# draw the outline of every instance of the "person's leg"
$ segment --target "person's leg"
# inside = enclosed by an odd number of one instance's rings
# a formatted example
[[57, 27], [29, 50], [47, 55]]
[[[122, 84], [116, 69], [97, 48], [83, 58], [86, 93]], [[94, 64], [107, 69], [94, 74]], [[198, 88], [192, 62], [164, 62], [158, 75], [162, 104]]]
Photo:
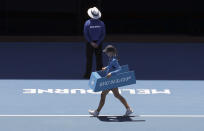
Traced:
[[111, 90], [104, 90], [106, 91], [102, 91], [101, 96], [100, 102], [98, 107], [97, 110], [99, 113], [101, 111], [102, 107], [103, 107], [105, 102], [106, 96], [109, 92]]
[[86, 73], [84, 75], [85, 78], [89, 78], [91, 74], [92, 67], [92, 63], [94, 48], [89, 44], [91, 43], [86, 43]]
[[95, 48], [96, 64], [96, 69], [97, 71], [102, 69], [103, 65], [102, 52], [102, 43], [97, 47], [99, 48]]
[[111, 89], [115, 97], [119, 99], [126, 108], [126, 109], [130, 109], [130, 107], [124, 97], [120, 95], [120, 92], [119, 94], [118, 88], [114, 88], [112, 89]]

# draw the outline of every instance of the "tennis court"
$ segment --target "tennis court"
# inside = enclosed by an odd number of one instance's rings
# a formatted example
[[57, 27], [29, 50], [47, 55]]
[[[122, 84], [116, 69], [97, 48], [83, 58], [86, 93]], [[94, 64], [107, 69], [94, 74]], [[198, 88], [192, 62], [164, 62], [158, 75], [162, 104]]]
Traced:
[[108, 95], [104, 108], [103, 108], [99, 117], [93, 117], [88, 114], [88, 109], [95, 109], [98, 105], [100, 94], [98, 93], [94, 93], [88, 86], [88, 80], [0, 80], [1, 85], [0, 86], [0, 122], [1, 124], [0, 129], [12, 131], [19, 130], [23, 131], [48, 130], [52, 131], [57, 130], [63, 131], [68, 130], [88, 130], [92, 131], [96, 130], [101, 131], [107, 128], [111, 130], [138, 130], [147, 131], [151, 130], [162, 131], [178, 130], [183, 131], [190, 131], [194, 130], [198, 131], [202, 131], [204, 127], [203, 125], [204, 119], [204, 95], [203, 97], [204, 89], [204, 81], [192, 80], [193, 81], [182, 80], [138, 80], [137, 84], [119, 88], [120, 92], [127, 100], [135, 112], [129, 117], [125, 117], [121, 116], [125, 113], [125, 109], [121, 103], [110, 93]]

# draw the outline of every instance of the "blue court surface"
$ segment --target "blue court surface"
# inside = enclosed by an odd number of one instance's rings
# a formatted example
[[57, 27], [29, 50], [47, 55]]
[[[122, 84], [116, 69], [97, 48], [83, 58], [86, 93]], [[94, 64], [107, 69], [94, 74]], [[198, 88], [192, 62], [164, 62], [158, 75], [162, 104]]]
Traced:
[[56, 131], [54, 130], [62, 131], [82, 130], [95, 131], [113, 130], [122, 131], [126, 130], [131, 131], [135, 130], [142, 131], [204, 131], [204, 81], [192, 80], [176, 80], [138, 80], [137, 84], [119, 88], [121, 94], [125, 97], [129, 104], [134, 110], [134, 114], [129, 117], [125, 117], [121, 116], [125, 113], [125, 109], [121, 103], [115, 98], [113, 94], [109, 93], [106, 99], [106, 102], [99, 117], [93, 117], [88, 114], [88, 109], [96, 109], [100, 98], [100, 93], [94, 93], [88, 86], [88, 80], [0, 80], [0, 131]]

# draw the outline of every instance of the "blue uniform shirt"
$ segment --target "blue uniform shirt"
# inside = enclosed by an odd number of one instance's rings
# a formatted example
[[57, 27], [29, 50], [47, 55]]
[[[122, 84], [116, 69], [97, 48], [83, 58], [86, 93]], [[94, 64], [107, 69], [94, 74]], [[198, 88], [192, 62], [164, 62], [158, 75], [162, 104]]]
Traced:
[[86, 21], [84, 27], [84, 35], [86, 39], [89, 43], [94, 41], [98, 41], [95, 43], [98, 45], [102, 42], [104, 38], [106, 33], [105, 32], [105, 26], [104, 22], [100, 21], [102, 20], [96, 19], [90, 19]]
[[106, 65], [106, 71], [107, 75], [109, 73], [111, 73], [111, 75], [115, 75], [117, 73], [121, 70], [121, 66], [119, 65], [118, 60], [114, 57], [113, 57], [109, 59], [109, 63], [107, 67]]

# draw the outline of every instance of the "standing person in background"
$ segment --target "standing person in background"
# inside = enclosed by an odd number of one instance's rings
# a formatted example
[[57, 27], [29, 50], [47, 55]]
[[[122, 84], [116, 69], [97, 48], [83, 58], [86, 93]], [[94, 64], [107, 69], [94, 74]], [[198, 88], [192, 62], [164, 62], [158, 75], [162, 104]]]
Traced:
[[91, 19], [87, 20], [84, 25], [84, 36], [87, 41], [86, 46], [86, 71], [84, 75], [85, 80], [86, 79], [89, 79], [92, 71], [92, 65], [93, 53], [95, 53], [96, 59], [96, 70], [101, 70], [103, 66], [102, 51], [102, 43], [104, 39], [106, 33], [105, 30], [105, 25], [103, 21], [99, 20], [100, 17], [101, 19], [101, 12], [95, 7], [88, 9], [87, 13]]

